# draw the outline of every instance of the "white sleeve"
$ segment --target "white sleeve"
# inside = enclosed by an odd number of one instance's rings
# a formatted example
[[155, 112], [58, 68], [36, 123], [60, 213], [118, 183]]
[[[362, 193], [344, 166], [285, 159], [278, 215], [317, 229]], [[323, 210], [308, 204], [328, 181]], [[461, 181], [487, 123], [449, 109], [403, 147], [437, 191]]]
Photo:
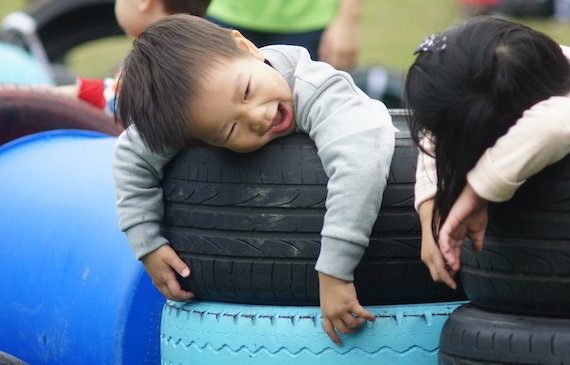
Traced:
[[[420, 142], [422, 148], [419, 148], [419, 152], [416, 169], [416, 180], [414, 189], [415, 195], [414, 207], [419, 213], [419, 206], [425, 201], [433, 198], [437, 191], [437, 175], [435, 157], [431, 157], [435, 155], [435, 146], [429, 136], [425, 136]], [[424, 149], [428, 153], [423, 152]]]
[[497, 141], [495, 145], [487, 150], [472, 170], [467, 174], [467, 180], [479, 196], [490, 201], [499, 202], [509, 200], [526, 179], [548, 166], [560, 160], [570, 152], [570, 98], [557, 96], [541, 102], [526, 111], [516, 124], [510, 128], [508, 132]]

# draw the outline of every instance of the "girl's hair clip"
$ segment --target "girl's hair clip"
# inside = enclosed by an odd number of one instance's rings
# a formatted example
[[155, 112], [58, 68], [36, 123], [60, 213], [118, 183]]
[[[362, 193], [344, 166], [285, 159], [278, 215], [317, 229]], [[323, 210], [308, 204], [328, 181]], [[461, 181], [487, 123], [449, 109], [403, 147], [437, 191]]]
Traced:
[[413, 54], [417, 54], [421, 52], [432, 52], [441, 51], [445, 49], [447, 45], [447, 36], [439, 34], [440, 33], [435, 33], [426, 37], [420, 45], [416, 49]]

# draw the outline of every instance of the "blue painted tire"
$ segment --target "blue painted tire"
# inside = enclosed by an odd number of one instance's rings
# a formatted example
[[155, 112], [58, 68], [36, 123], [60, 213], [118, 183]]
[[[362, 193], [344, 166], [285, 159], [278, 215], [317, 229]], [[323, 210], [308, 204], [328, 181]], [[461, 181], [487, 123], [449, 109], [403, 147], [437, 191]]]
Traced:
[[35, 58], [21, 48], [5, 43], [0, 43], [0, 57], [2, 65], [0, 68], [0, 83], [15, 84], [46, 84], [50, 85], [54, 83], [49, 71]]
[[123, 233], [119, 230], [115, 210], [115, 199], [112, 171], [112, 152], [115, 138], [89, 131], [50, 131], [29, 135], [0, 146], [0, 218], [0, 349], [30, 364], [158, 364], [160, 359], [159, 342], [160, 312], [165, 300], [153, 287], [141, 264], [134, 257]]
[[201, 302], [181, 303], [168, 301], [163, 308], [161, 330], [161, 352], [162, 364], [173, 365], [190, 364], [194, 365], [261, 364], [329, 365], [340, 364], [388, 364], [392, 365], [407, 364], [428, 365], [437, 363], [439, 337], [444, 324], [451, 312], [464, 302], [366, 307], [377, 317], [375, 323], [368, 323], [357, 333], [341, 336], [343, 343], [340, 347], [335, 346], [322, 330], [320, 307], [242, 305], [213, 302]]

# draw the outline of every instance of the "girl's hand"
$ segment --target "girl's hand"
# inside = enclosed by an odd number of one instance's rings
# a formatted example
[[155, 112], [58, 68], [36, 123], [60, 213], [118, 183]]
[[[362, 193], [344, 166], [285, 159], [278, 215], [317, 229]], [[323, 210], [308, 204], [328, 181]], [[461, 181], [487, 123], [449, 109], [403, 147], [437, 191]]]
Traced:
[[475, 251], [480, 252], [482, 248], [488, 220], [487, 202], [484, 198], [479, 197], [468, 183], [452, 207], [448, 216], [440, 230], [439, 237], [439, 246], [445, 259], [451, 267], [452, 272], [457, 272], [460, 267], [460, 260], [461, 248], [467, 235], [469, 235], [472, 240]]
[[445, 263], [440, 249], [437, 245], [433, 236], [431, 225], [434, 200], [432, 199], [426, 201], [419, 206], [419, 213], [422, 229], [421, 252], [421, 259], [428, 268], [432, 279], [437, 282], [443, 282], [451, 288], [456, 289], [457, 285], [453, 278], [456, 272], [450, 272]]
[[361, 306], [357, 298], [356, 290], [354, 284], [319, 272], [319, 284], [320, 304], [323, 317], [322, 320], [323, 329], [335, 344], [340, 345], [341, 341], [336, 331], [343, 333], [349, 333], [360, 327], [367, 320], [374, 321], [375, 317]]
[[182, 290], [176, 278], [176, 273], [185, 278], [190, 275], [190, 269], [178, 256], [172, 248], [167, 243], [143, 257], [142, 262], [155, 287], [168, 299], [178, 301], [186, 301], [194, 297], [193, 292]]

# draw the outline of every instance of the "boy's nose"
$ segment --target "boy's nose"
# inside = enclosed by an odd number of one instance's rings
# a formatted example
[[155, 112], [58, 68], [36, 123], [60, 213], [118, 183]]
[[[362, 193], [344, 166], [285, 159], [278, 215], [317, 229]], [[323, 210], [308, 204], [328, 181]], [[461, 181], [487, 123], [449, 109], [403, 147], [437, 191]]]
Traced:
[[249, 123], [250, 129], [251, 131], [259, 135], [263, 135], [266, 134], [269, 128], [270, 124], [262, 120], [258, 120], [254, 122], [253, 121]]
[[266, 134], [270, 126], [272, 121], [269, 119], [271, 119], [267, 114], [266, 108], [256, 108], [252, 110], [248, 114], [249, 123], [249, 127], [251, 131], [260, 135]]

